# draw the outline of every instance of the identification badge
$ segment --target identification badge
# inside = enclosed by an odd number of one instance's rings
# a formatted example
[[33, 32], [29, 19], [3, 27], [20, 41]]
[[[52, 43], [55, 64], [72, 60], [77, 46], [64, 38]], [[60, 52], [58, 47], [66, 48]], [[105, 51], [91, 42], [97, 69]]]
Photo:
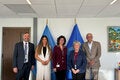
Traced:
[[74, 65], [74, 69], [77, 69], [77, 65]]
[[58, 63], [56, 66], [57, 68], [61, 66], [59, 65]]

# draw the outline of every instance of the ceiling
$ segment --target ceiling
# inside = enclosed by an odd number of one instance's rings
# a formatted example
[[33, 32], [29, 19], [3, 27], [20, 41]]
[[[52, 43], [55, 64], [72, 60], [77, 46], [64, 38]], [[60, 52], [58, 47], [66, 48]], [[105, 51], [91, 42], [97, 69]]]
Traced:
[[26, 0], [0, 0], [0, 18], [16, 18], [20, 17], [29, 18], [37, 17], [42, 18], [90, 18], [113, 17], [120, 17], [120, 0], [119, 0], [112, 5], [108, 5], [114, 0], [31, 0], [29, 1], [33, 4], [28, 4]]

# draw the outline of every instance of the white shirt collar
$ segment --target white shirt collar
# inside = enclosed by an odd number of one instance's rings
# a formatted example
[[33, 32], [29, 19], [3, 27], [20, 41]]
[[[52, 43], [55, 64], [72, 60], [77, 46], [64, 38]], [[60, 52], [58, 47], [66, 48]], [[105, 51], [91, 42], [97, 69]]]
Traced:
[[28, 42], [23, 41], [23, 44], [27, 43], [28, 45]]
[[88, 41], [88, 44], [92, 45], [93, 41], [92, 40], [90, 44]]
[[92, 49], [92, 45], [93, 41], [91, 41], [91, 43], [88, 42], [89, 49], [91, 50]]

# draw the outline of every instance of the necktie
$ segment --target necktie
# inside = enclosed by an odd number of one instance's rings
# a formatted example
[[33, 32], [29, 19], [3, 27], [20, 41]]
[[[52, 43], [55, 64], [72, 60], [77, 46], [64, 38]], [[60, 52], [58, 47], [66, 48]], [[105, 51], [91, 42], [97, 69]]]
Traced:
[[24, 51], [26, 55], [27, 53], [27, 43], [25, 43], [25, 46]]
[[27, 54], [27, 43], [25, 43], [24, 49], [25, 57], [24, 62], [28, 61], [27, 60], [26, 56]]

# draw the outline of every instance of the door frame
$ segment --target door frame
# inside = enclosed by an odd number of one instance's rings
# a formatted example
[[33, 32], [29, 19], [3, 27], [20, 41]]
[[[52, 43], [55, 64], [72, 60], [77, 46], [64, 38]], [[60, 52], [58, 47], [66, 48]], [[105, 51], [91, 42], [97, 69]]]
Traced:
[[4, 28], [13, 29], [19, 29], [28, 28], [29, 30], [30, 38], [30, 42], [32, 38], [31, 35], [32, 35], [31, 32], [31, 27], [2, 27], [1, 34], [1, 56], [0, 54], [1, 60], [1, 65], [0, 69], [1, 73], [0, 71], [0, 78], [1, 76], [0, 80], [4, 79], [3, 78], [3, 73], [2, 75], [3, 69], [3, 37], [4, 31], [3, 33], [4, 29]]

